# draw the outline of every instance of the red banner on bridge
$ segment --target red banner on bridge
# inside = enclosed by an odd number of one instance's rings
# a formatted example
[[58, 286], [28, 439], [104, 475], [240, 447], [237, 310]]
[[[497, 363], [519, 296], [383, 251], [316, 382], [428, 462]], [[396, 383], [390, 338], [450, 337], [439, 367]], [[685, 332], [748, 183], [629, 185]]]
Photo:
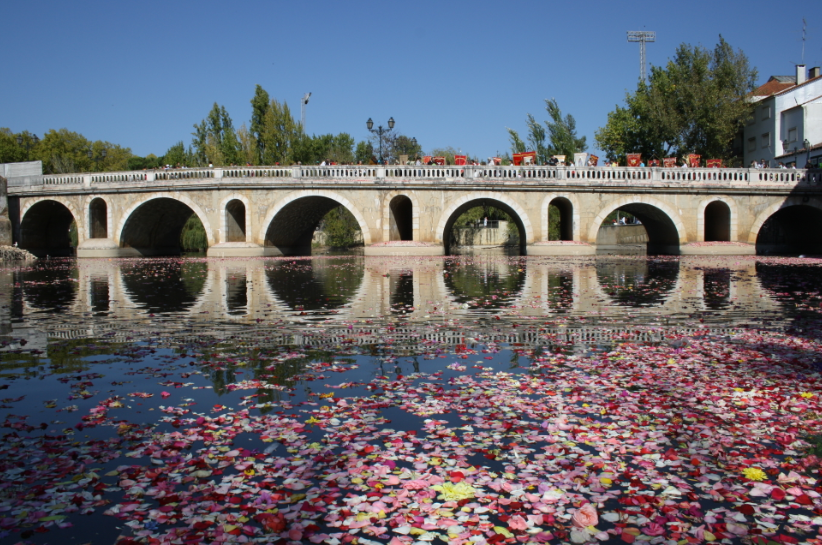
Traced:
[[701, 166], [700, 165], [701, 155], [697, 154], [689, 154], [688, 157], [688, 162], [689, 166], [693, 168], [697, 168]]
[[722, 168], [722, 160], [720, 159], [706, 159], [706, 164], [708, 168]]
[[627, 156], [627, 166], [632, 167], [636, 167], [640, 166], [641, 160], [641, 154], [637, 153], [628, 153]]
[[674, 156], [673, 158], [664, 158], [663, 161], [663, 166], [666, 168], [675, 168], [676, 166], [677, 160]]
[[455, 165], [466, 165], [467, 157], [466, 155], [455, 155]]
[[529, 151], [531, 152], [514, 153], [513, 158], [514, 165], [531, 164], [536, 164], [536, 151]]

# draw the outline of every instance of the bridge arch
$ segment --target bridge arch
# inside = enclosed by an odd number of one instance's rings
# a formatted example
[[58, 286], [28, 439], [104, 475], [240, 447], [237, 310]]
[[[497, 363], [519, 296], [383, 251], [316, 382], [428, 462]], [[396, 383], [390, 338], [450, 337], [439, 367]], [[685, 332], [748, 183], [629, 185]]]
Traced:
[[579, 213], [580, 207], [579, 202], [575, 195], [568, 193], [551, 193], [544, 198], [541, 210], [541, 229], [542, 235], [541, 239], [545, 241], [549, 241], [549, 208], [553, 201], [557, 199], [562, 199], [570, 205], [570, 210], [561, 210], [562, 218], [561, 233], [570, 232], [570, 238], [561, 237], [561, 240], [580, 240], [580, 220]]
[[595, 241], [602, 223], [609, 214], [618, 209], [623, 209], [639, 218], [645, 226], [648, 233], [649, 245], [661, 248], [684, 244], [687, 240], [685, 227], [678, 213], [664, 201], [645, 195], [637, 197], [624, 197], [608, 203], [595, 217], [589, 227], [588, 236], [588, 241]]
[[88, 239], [105, 239], [112, 230], [111, 225], [111, 216], [109, 212], [111, 205], [107, 197], [99, 195], [87, 197], [84, 207], [86, 211], [87, 225], [86, 224]]
[[[117, 230], [117, 240], [121, 248], [131, 247], [142, 253], [154, 254], [159, 252], [179, 250], [179, 237], [183, 226], [190, 216], [185, 213], [185, 206], [198, 217], [203, 225], [209, 247], [215, 244], [214, 233], [207, 216], [202, 208], [185, 195], [174, 192], [151, 195], [129, 207], [121, 217]], [[167, 246], [157, 246], [163, 243]]]
[[[713, 232], [715, 236], [709, 236], [710, 240], [738, 241], [738, 208], [735, 201], [730, 198], [719, 196], [709, 198], [704, 199], [697, 205], [697, 241], [700, 242], [708, 240], [705, 235]], [[721, 208], [719, 216], [711, 213], [710, 207], [715, 207], [717, 203], [723, 203], [727, 208], [728, 216], [726, 225], [724, 225], [724, 220], [721, 216]], [[727, 228], [727, 234], [725, 237], [722, 232]], [[716, 223], [723, 223], [723, 226]]]
[[222, 199], [219, 209], [220, 213], [220, 220], [221, 225], [218, 237], [220, 243], [233, 242], [248, 242], [249, 224], [249, 215], [250, 205], [247, 197], [238, 193], [234, 193]]
[[419, 240], [419, 201], [412, 192], [392, 191], [385, 195], [383, 202], [382, 221], [383, 241], [390, 241], [394, 229], [394, 234], [399, 236], [399, 240]]
[[[371, 244], [372, 238], [366, 220], [358, 208], [349, 200], [336, 192], [321, 190], [303, 190], [291, 193], [283, 198], [268, 211], [260, 227], [259, 238], [265, 245], [292, 248], [299, 244], [310, 243], [310, 238], [314, 230], [323, 216], [338, 205], [342, 205], [354, 216], [362, 232], [363, 242], [366, 246]], [[273, 229], [276, 220], [283, 224], [285, 228], [275, 233]]]
[[[772, 247], [778, 244], [782, 249], [793, 253], [806, 251], [816, 253], [822, 251], [822, 241], [819, 237], [822, 232], [822, 204], [816, 199], [810, 199], [806, 197], [792, 196], [781, 202], [772, 204], [759, 214], [751, 227], [748, 238], [748, 242], [757, 246], [757, 253], [766, 253], [781, 249]], [[768, 220], [786, 220], [785, 211], [789, 208], [793, 208], [795, 212], [785, 226], [790, 236], [786, 236], [783, 243], [775, 243], [765, 240]], [[808, 239], [808, 234], [818, 237], [816, 241]]]
[[520, 232], [520, 245], [523, 249], [528, 244], [533, 243], [534, 239], [533, 228], [527, 213], [518, 203], [509, 197], [497, 192], [472, 192], [455, 200], [443, 211], [434, 234], [447, 248], [448, 244], [448, 236], [455, 221], [462, 213], [484, 201], [492, 201], [494, 205], [508, 213], [516, 222]]
[[28, 250], [35, 255], [72, 255], [69, 233], [72, 221], [76, 226], [79, 241], [84, 240], [86, 236], [86, 230], [82, 221], [78, 221], [81, 216], [72, 202], [68, 199], [57, 196], [50, 196], [32, 199], [21, 211], [21, 218], [20, 231], [21, 239], [19, 243], [20, 247]]

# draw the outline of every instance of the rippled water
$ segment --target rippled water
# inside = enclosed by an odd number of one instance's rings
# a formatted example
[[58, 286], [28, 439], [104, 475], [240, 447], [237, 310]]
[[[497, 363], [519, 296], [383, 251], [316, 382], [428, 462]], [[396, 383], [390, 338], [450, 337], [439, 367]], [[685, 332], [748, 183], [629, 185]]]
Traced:
[[[171, 403], [187, 416], [248, 408], [260, 415], [316, 404], [318, 392], [338, 392], [339, 385], [350, 385], [347, 396], [372, 396], [369, 384], [416, 373], [462, 375], [449, 366], [461, 354], [484, 354], [478, 363], [521, 375], [545, 353], [589, 357], [624, 343], [677, 346], [681, 337], [729, 343], [740, 333], [757, 329], [815, 340], [819, 331], [820, 263], [816, 261], [727, 257], [707, 258], [601, 257], [593, 258], [532, 258], [476, 255], [451, 258], [394, 258], [328, 257], [248, 260], [196, 259], [40, 261], [32, 266], [0, 270], [0, 380], [3, 426], [22, 455], [53, 440], [54, 458], [61, 459], [77, 440], [85, 445], [65, 462], [65, 471], [22, 478], [9, 468], [26, 463], [8, 448], [0, 459], [7, 483], [0, 486], [0, 517], [7, 517], [0, 543], [14, 543], [23, 538], [35, 543], [113, 543], [118, 534], [130, 535], [125, 518], [101, 514], [124, 497], [113, 472], [125, 464], [152, 464], [147, 454], [126, 459], [127, 443], [146, 439], [129, 436], [131, 427], [166, 433], [178, 427], [166, 407]], [[383, 410], [400, 430], [422, 429], [424, 422], [387, 405]], [[270, 445], [248, 433], [233, 445], [260, 452]], [[105, 481], [98, 498], [77, 498], [79, 481], [86, 488]], [[64, 507], [73, 501], [91, 512], [90, 519]], [[54, 491], [57, 504], [44, 504], [47, 491]], [[43, 487], [30, 496], [23, 492], [27, 486]], [[260, 381], [248, 390], [245, 380]]]

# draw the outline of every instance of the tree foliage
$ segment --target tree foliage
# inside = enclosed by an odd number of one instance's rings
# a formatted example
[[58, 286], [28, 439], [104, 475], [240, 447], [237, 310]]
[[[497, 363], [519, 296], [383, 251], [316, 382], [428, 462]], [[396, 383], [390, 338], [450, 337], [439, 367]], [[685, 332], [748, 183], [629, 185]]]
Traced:
[[193, 252], [205, 250], [208, 246], [207, 236], [203, 224], [197, 215], [192, 213], [184, 225], [180, 237], [180, 244], [183, 250], [189, 252]]
[[326, 242], [328, 246], [341, 248], [354, 246], [362, 238], [357, 235], [361, 229], [356, 219], [348, 209], [341, 205], [328, 212], [321, 222], [320, 229], [326, 234]]
[[565, 155], [569, 160], [573, 158], [573, 153], [584, 152], [587, 148], [586, 136], [577, 136], [575, 118], [569, 114], [564, 117], [555, 98], [545, 100], [547, 113], [549, 114], [550, 120], [545, 121], [545, 127], [537, 121], [531, 113], [527, 114], [526, 123], [528, 129], [527, 144], [514, 129], [508, 128], [509, 138], [512, 153], [519, 153], [527, 151], [535, 151], [537, 155], [537, 161], [544, 164], [552, 155]]
[[741, 50], [734, 50], [720, 34], [719, 41], [712, 52], [700, 46], [681, 44], [665, 67], [652, 67], [648, 83], [640, 81], [636, 91], [626, 95], [625, 106], [616, 106], [615, 110], [609, 113], [606, 125], [596, 132], [595, 138], [599, 148], [605, 151], [609, 159], [624, 162], [627, 153], [641, 153], [646, 157], [684, 156], [688, 153], [696, 153], [708, 158], [731, 159], [733, 139], [751, 114], [753, 105], [745, 98], [754, 89], [757, 73]]

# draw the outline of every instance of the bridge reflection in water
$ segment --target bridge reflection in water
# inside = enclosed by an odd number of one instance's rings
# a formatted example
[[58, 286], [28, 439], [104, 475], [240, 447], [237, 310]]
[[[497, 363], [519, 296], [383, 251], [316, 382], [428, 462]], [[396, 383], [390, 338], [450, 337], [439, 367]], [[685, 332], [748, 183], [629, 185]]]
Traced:
[[270, 344], [329, 345], [344, 343], [422, 343], [427, 340], [455, 344], [477, 340], [541, 345], [554, 338], [603, 343], [619, 335], [658, 338], [668, 326], [684, 331], [727, 328], [789, 319], [794, 303], [779, 300], [760, 278], [771, 265], [759, 258], [578, 258], [574, 259], [473, 257], [447, 259], [375, 258], [323, 258], [264, 260], [84, 260], [0, 274], [4, 303], [3, 331], [8, 337], [43, 344], [49, 338], [158, 338], [171, 335], [193, 335], [220, 338], [265, 337]]

